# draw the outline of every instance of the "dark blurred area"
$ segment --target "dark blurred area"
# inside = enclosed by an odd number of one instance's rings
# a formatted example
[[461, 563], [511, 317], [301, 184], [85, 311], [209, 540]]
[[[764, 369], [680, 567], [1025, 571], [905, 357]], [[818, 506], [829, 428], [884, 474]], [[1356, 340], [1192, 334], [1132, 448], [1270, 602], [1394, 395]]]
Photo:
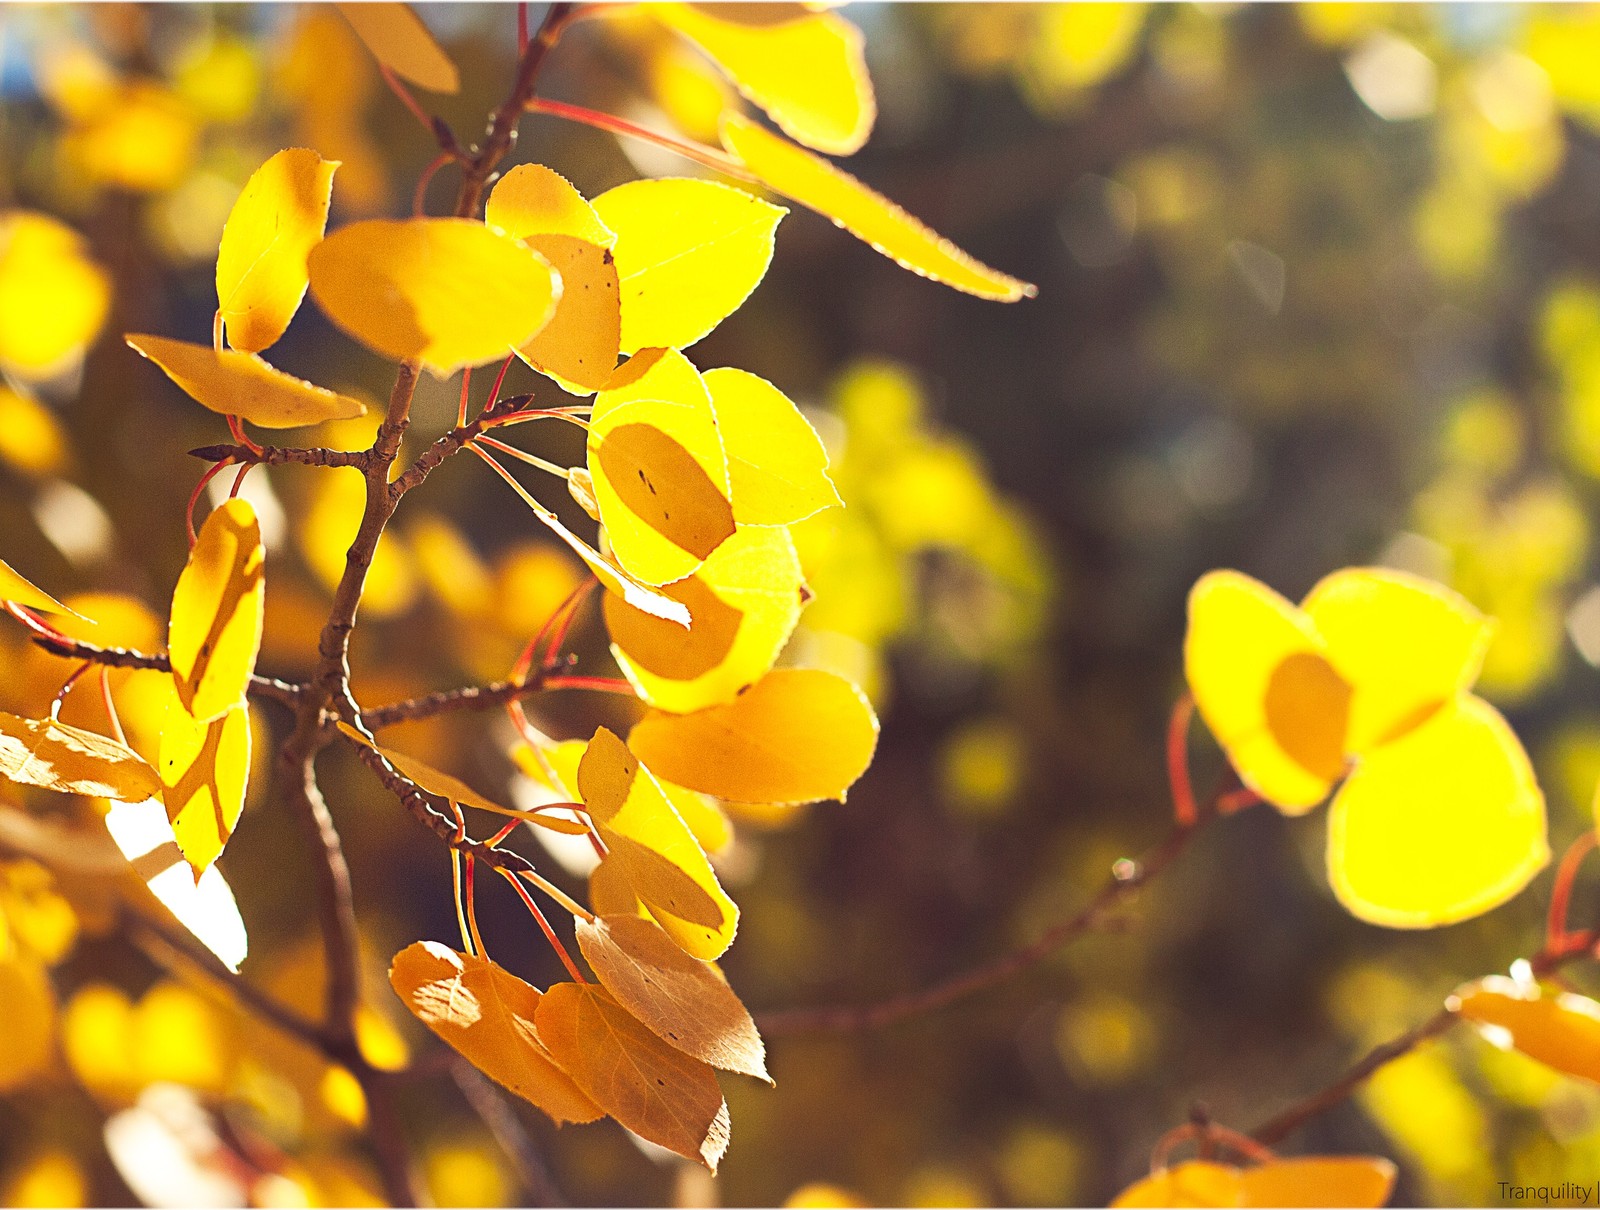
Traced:
[[[735, 364], [769, 379], [806, 407], [829, 445], [846, 511], [807, 522], [795, 536], [816, 595], [788, 658], [856, 677], [883, 716], [878, 758], [844, 804], [743, 814], [720, 871], [744, 915], [724, 970], [753, 1011], [870, 1002], [935, 983], [1029, 941], [1168, 833], [1164, 732], [1181, 684], [1186, 592], [1206, 569], [1238, 567], [1294, 599], [1339, 566], [1383, 563], [1447, 581], [1500, 623], [1478, 690], [1504, 710], [1538, 765], [1557, 853], [1586, 827], [1600, 766], [1600, 593], [1590, 541], [1600, 460], [1600, 9], [1579, 5], [866, 5], [844, 10], [863, 30], [881, 111], [874, 138], [846, 167], [985, 262], [1038, 283], [1039, 298], [1005, 307], [941, 289], [799, 207], [782, 223], [769, 276], [743, 309], [688, 353], [700, 368]], [[1196, 1110], [1243, 1131], [1326, 1083], [1366, 1049], [1428, 1016], [1451, 989], [1537, 948], [1551, 876], [1486, 918], [1431, 933], [1390, 932], [1351, 920], [1327, 891], [1322, 813], [1295, 821], [1260, 806], [1208, 828], [1174, 866], [1087, 936], [1013, 980], [892, 1027], [770, 1039], [775, 1089], [728, 1078], [734, 1142], [715, 1185], [639, 1151], [614, 1124], [557, 1130], [528, 1106], [515, 1111], [572, 1204], [775, 1204], [818, 1182], [875, 1205], [1101, 1204], [1147, 1170], [1153, 1143]], [[244, 179], [275, 149], [304, 144], [341, 160], [334, 219], [401, 213], [435, 148], [325, 8], [182, 6], [10, 9], [0, 14], [0, 205], [52, 215], [79, 232], [111, 283], [109, 311], [80, 365], [40, 378], [0, 346], [0, 527], [7, 561], [102, 621], [111, 641], [155, 645], [184, 554], [183, 508], [203, 466], [182, 453], [227, 431], [121, 343], [123, 331], [206, 339], [217, 233]], [[406, 504], [378, 566], [354, 645], [355, 688], [364, 706], [501, 676], [580, 575], [481, 465], [455, 459]], [[1401, 1166], [1396, 1204], [1498, 1204], [1501, 1182], [1581, 1180], [1600, 1168], [1600, 1092], [1459, 1032], [1402, 1060], [1288, 1142], [1286, 1152], [1388, 1154]], [[445, 854], [346, 752], [329, 751], [320, 770], [350, 855], [379, 1014], [417, 1064], [438, 1048], [392, 1001], [381, 975], [394, 951], [456, 930]], [[351, 477], [284, 466], [251, 477], [269, 548], [266, 672], [303, 675], [350, 532]], [[708, 141], [727, 86], [690, 54], [624, 18], [578, 23], [553, 58], [540, 92]], [[313, 881], [263, 762], [285, 721], [260, 705], [252, 803], [222, 862], [252, 933], [251, 976], [310, 1000]], [[125, 1204], [131, 1196], [99, 1143], [98, 1116], [127, 1092], [86, 1085], [69, 1040], [57, 1078], [39, 1095], [0, 1097], [0, 1200], [50, 1155], [76, 1167], [83, 1204]], [[441, 1204], [517, 1203], [533, 1196], [450, 1079], [425, 1071], [405, 1087], [405, 1120]], [[505, 94], [515, 59], [513, 6], [419, 5], [462, 69], [463, 90], [435, 107], [466, 138]], [[590, 197], [633, 177], [704, 171], [662, 151], [541, 116], [524, 120], [515, 159], [550, 163]], [[466, 715], [396, 728], [385, 741], [497, 791], [516, 778], [502, 717]], [[305, 307], [271, 360], [325, 386], [383, 399], [393, 371]], [[137, 1001], [159, 976], [134, 950], [86, 925], [53, 975], [70, 1032], [75, 992], [109, 981]], [[513, 898], [492, 886], [479, 913], [496, 959], [541, 985], [560, 972]], [[0, 636], [0, 709], [42, 712], [65, 674], [12, 627]], [[630, 721], [626, 708], [557, 693], [540, 718], [560, 738]], [[452, 423], [459, 383], [423, 381], [412, 451]], [[321, 1133], [313, 1151], [362, 1190], [361, 1150], [350, 1121]], [[574, 639], [585, 667], [612, 671], [597, 614]], [[556, 431], [534, 448], [556, 462], [578, 460], [581, 436]], [[1195, 730], [1196, 782], [1221, 778], [1222, 755]], [[517, 364], [506, 389], [555, 401], [557, 389]], [[366, 445], [372, 429], [355, 422], [305, 440]], [[275, 1137], [292, 1152], [317, 1120], [309, 1109]], [[544, 498], [577, 528], [583, 513], [551, 489]]]

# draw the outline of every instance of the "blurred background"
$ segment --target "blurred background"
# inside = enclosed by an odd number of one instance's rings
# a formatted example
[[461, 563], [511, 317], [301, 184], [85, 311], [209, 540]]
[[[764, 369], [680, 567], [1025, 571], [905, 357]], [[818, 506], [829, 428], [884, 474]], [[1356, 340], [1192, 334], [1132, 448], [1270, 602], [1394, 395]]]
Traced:
[[[1600, 588], [1591, 541], [1600, 463], [1600, 8], [1560, 5], [861, 5], [844, 10], [864, 31], [882, 116], [849, 169], [988, 263], [1038, 283], [1038, 299], [999, 307], [915, 278], [807, 211], [785, 219], [767, 281], [691, 358], [758, 372], [804, 404], [827, 441], [847, 508], [808, 521], [796, 535], [815, 594], [787, 659], [845, 671], [867, 687], [885, 724], [876, 763], [843, 804], [742, 814], [718, 865], [744, 919], [724, 969], [753, 1010], [871, 1001], [935, 982], [1028, 941], [1167, 832], [1163, 737], [1180, 679], [1185, 592], [1205, 569], [1235, 566], [1295, 598], [1336, 567], [1377, 562], [1445, 580], [1500, 622], [1479, 690], [1504, 710], [1536, 759], [1558, 852], [1587, 827], [1600, 765]], [[1363, 1050], [1426, 1017], [1454, 986], [1537, 949], [1551, 875], [1487, 918], [1433, 933], [1390, 932], [1354, 922], [1332, 900], [1322, 868], [1325, 821], [1255, 808], [1213, 827], [1109, 925], [1008, 984], [891, 1028], [770, 1038], [776, 1089], [727, 1079], [734, 1140], [715, 1185], [641, 1152], [614, 1123], [557, 1131], [535, 1111], [517, 1112], [562, 1196], [577, 1204], [777, 1204], [794, 1195], [916, 1206], [1096, 1204], [1145, 1172], [1152, 1143], [1197, 1106], [1242, 1130], [1329, 1081]], [[220, 226], [250, 171], [284, 145], [340, 159], [333, 221], [404, 212], [434, 148], [331, 7], [61, 5], [0, 12], [0, 531], [7, 561], [99, 622], [92, 638], [155, 649], [184, 552], [183, 507], [202, 467], [182, 451], [226, 438], [226, 428], [120, 343], [125, 330], [206, 339]], [[348, 1080], [107, 934], [94, 891], [11, 860], [0, 865], [0, 937], [46, 964], [59, 1013], [43, 1067], [0, 1071], [0, 1203], [128, 1204], [139, 1176], [109, 1159], [101, 1126], [155, 1080], [176, 1085], [277, 1167], [249, 1190], [259, 1204], [359, 1204], [375, 1189]], [[482, 466], [456, 459], [405, 505], [376, 565], [354, 644], [356, 694], [366, 705], [500, 676], [580, 575]], [[1600, 1092], [1459, 1032], [1398, 1062], [1289, 1142], [1287, 1151], [1389, 1154], [1401, 1165], [1400, 1204], [1499, 1204], [1502, 1182], [1591, 1181], [1600, 1167]], [[436, 1199], [454, 1206], [543, 1197], [501, 1150], [384, 985], [388, 957], [413, 939], [455, 937], [445, 852], [343, 751], [320, 764], [351, 858], [373, 982], [364, 1040], [377, 1061], [419, 1064], [401, 1105]], [[253, 799], [222, 862], [253, 933], [247, 976], [309, 1008], [319, 996], [313, 877], [264, 764], [285, 717], [258, 705]], [[731, 91], [707, 64], [651, 24], [620, 16], [575, 25], [553, 58], [540, 92], [709, 142]], [[359, 477], [284, 466], [249, 478], [269, 543], [267, 672], [303, 674], [350, 535]], [[512, 5], [419, 5], [463, 71], [461, 94], [424, 100], [468, 138], [507, 91], [516, 54]], [[692, 162], [547, 117], [527, 118], [515, 158], [550, 163], [590, 196], [638, 175], [695, 175]], [[503, 719], [490, 714], [397, 727], [385, 740], [495, 793], [520, 793]], [[323, 385], [381, 400], [393, 372], [306, 307], [271, 360]], [[542, 985], [560, 970], [509, 895], [491, 886], [479, 913], [495, 958]], [[0, 630], [0, 709], [42, 714], [69, 669]], [[560, 736], [627, 722], [626, 706], [566, 693], [538, 708]], [[459, 383], [423, 379], [413, 448], [452, 422]], [[599, 621], [587, 614], [575, 638], [586, 669], [610, 673]], [[73, 818], [94, 805], [7, 790], [38, 815]], [[366, 446], [370, 423], [305, 433], [305, 442]], [[576, 461], [580, 447], [563, 432], [539, 435], [544, 456]], [[101, 727], [93, 693], [78, 693], [62, 717]], [[1222, 758], [1199, 739], [1196, 780], [1209, 785]], [[560, 393], [519, 365], [507, 390]]]

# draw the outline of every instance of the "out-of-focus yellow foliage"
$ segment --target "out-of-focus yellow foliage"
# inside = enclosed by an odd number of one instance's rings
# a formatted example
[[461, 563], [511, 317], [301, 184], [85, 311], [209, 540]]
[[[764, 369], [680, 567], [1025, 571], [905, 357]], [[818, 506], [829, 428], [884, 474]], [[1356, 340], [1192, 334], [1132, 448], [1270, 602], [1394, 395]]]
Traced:
[[0, 368], [27, 380], [47, 378], [67, 368], [98, 334], [110, 303], [110, 282], [104, 271], [88, 254], [84, 240], [74, 231], [50, 216], [29, 211], [15, 210], [0, 212]]
[[1360, 1094], [1361, 1102], [1395, 1143], [1422, 1171], [1430, 1199], [1457, 1204], [1473, 1204], [1491, 1199], [1493, 1171], [1490, 1161], [1490, 1123], [1485, 1109], [1460, 1080], [1445, 1053], [1434, 1047], [1414, 1051], [1376, 1071]]
[[89, 1180], [81, 1165], [69, 1153], [51, 1147], [26, 1156], [0, 1177], [0, 1203], [10, 1207], [83, 1207], [89, 1204]]

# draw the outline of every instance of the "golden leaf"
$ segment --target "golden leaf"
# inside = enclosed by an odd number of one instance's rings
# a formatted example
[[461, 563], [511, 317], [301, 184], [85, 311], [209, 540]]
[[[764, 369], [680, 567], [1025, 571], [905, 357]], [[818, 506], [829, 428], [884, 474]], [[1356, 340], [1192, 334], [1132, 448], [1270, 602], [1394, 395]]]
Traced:
[[222, 350], [147, 334], [130, 334], [125, 338], [128, 345], [161, 368], [173, 382], [203, 406], [222, 415], [237, 415], [264, 428], [290, 428], [361, 416], [366, 410], [362, 403], [277, 370], [255, 354], [234, 350]]
[[827, 471], [830, 459], [812, 425], [783, 393], [760, 377], [734, 367], [708, 370], [703, 377], [711, 396], [727, 456], [735, 520], [742, 525], [776, 526], [793, 524], [842, 502]]
[[251, 739], [248, 708], [239, 703], [211, 721], [197, 722], [180, 704], [174, 704], [163, 727], [158, 764], [163, 786], [162, 797], [177, 843], [197, 878], [217, 859], [233, 832], [243, 808], [250, 767]]
[[1521, 983], [1502, 976], [1491, 976], [1457, 989], [1453, 997], [1460, 1015], [1482, 1027], [1491, 1040], [1505, 1042], [1530, 1057], [1568, 1075], [1600, 1084], [1600, 1002], [1573, 992], [1545, 993], [1537, 984]]
[[[337, 7], [378, 61], [397, 75], [432, 92], [452, 94], [459, 90], [459, 74], [455, 65], [408, 3], [363, 2], [359, 3], [339, 3]], [[323, 65], [324, 70], [340, 73], [343, 69], [340, 64]]]
[[128, 801], [147, 799], [161, 792], [158, 774], [136, 752], [108, 737], [47, 719], [28, 719], [0, 711], [0, 776], [17, 783], [70, 793]]
[[533, 235], [564, 235], [607, 249], [614, 245], [617, 235], [601, 221], [593, 206], [561, 175], [541, 164], [520, 164], [509, 170], [493, 187], [485, 205], [485, 223], [517, 240]]
[[176, 689], [184, 707], [199, 721], [211, 721], [243, 701], [261, 643], [264, 621], [264, 552], [259, 525], [253, 507], [241, 497], [227, 500], [207, 517], [174, 592], [169, 629], [169, 653]]
[[516, 352], [523, 361], [556, 379], [558, 383], [580, 397], [602, 387], [616, 369], [621, 339], [621, 315], [618, 275], [611, 252], [596, 244], [565, 234], [535, 234], [524, 237], [524, 243], [545, 258], [562, 280], [562, 293], [553, 316], [543, 330]]
[[0, 560], [0, 601], [9, 601], [24, 607], [48, 613], [73, 616], [81, 616], [27, 580], [2, 560]]

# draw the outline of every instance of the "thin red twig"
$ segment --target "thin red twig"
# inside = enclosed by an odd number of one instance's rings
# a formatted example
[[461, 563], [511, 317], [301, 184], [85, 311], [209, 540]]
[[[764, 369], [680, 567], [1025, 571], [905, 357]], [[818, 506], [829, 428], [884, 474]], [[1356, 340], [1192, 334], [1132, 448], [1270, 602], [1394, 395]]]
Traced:
[[462, 381], [456, 428], [461, 428], [466, 425], [469, 405], [469, 395], [472, 367], [463, 367], [462, 374]]
[[445, 165], [456, 158], [451, 152], [443, 152], [427, 165], [420, 176], [413, 195], [413, 217], [423, 217], [425, 213], [426, 193], [433, 178]]
[[517, 358], [514, 353], [507, 357], [502, 365], [491, 389], [489, 398], [485, 406], [487, 410], [493, 409], [499, 399], [501, 390], [510, 367]]
[[635, 693], [632, 684], [621, 678], [575, 675], [553, 675], [542, 679], [543, 687], [550, 690], [565, 689], [575, 689], [631, 695]]
[[194, 522], [194, 512], [202, 493], [211, 479], [227, 466], [232, 463], [233, 459], [225, 459], [211, 466], [199, 479], [189, 499], [186, 510], [186, 524], [189, 548], [193, 549], [197, 542], [197, 535]]
[[1597, 841], [1596, 830], [1591, 828], [1585, 830], [1563, 854], [1555, 876], [1548, 912], [1545, 948], [1550, 951], [1559, 951], [1570, 945], [1574, 937], [1583, 936], [1566, 929], [1572, 888], [1578, 871], [1589, 852], [1595, 849]]
[[240, 416], [230, 414], [226, 418], [229, 429], [236, 442], [258, 456], [262, 454], [263, 448], [245, 433]]
[[760, 183], [758, 178], [736, 160], [716, 148], [678, 138], [644, 127], [618, 116], [567, 103], [534, 97], [526, 104], [529, 112], [543, 113], [573, 121], [612, 133], [640, 139], [676, 153], [713, 169], [752, 183]]
[[58, 720], [61, 707], [66, 697], [79, 679], [94, 665], [92, 661], [84, 661], [78, 665], [66, 679], [54, 699], [50, 708], [49, 715], [52, 720]]
[[575, 982], [582, 984], [588, 982], [579, 969], [530, 894], [518, 879], [503, 869], [501, 873], [520, 897]]
[[236, 498], [248, 473], [259, 463], [245, 463], [240, 465], [229, 493], [229, 499]]
[[380, 63], [379, 70], [388, 87], [413, 115], [432, 138], [436, 133], [434, 123], [430, 115], [425, 111], [406, 87], [387, 66]]
[[519, 2], [516, 7], [518, 54], [520, 56], [526, 53], [529, 38], [528, 5], [524, 2]]
[[1192, 827], [1198, 819], [1198, 807], [1194, 796], [1188, 760], [1188, 734], [1194, 710], [1194, 702], [1191, 695], [1186, 692], [1179, 697], [1172, 710], [1167, 734], [1166, 753], [1167, 768], [1172, 795], [1175, 821], [1182, 827]]

